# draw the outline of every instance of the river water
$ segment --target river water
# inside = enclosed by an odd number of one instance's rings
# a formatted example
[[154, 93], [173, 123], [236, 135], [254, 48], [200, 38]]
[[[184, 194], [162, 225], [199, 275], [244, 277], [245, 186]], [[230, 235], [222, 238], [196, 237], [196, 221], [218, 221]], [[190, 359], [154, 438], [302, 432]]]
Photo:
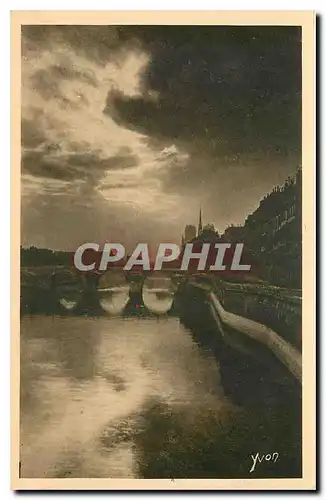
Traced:
[[[296, 475], [298, 455], [290, 456], [289, 447], [284, 449], [284, 429], [269, 431], [269, 417], [260, 415], [258, 407], [255, 415], [235, 406], [224, 394], [221, 386], [218, 361], [212, 350], [198, 345], [188, 330], [174, 317], [132, 317], [24, 316], [21, 321], [21, 412], [20, 455], [22, 477], [93, 477], [101, 478], [136, 477], [154, 478], [159, 477], [278, 477]], [[263, 462], [250, 474], [252, 459], [250, 453], [279, 453], [284, 463]]]

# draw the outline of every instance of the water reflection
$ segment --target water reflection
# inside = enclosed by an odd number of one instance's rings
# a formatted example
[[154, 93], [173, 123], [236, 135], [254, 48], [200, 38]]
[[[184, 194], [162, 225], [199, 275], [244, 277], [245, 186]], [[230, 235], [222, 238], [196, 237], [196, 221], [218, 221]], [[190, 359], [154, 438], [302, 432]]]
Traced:
[[103, 311], [112, 315], [121, 314], [129, 301], [130, 285], [122, 272], [113, 272], [111, 271], [106, 273], [99, 278], [97, 289], [99, 299], [99, 303]]
[[299, 439], [295, 439], [296, 426], [292, 415], [285, 413], [281, 415], [248, 415], [225, 398], [221, 384], [218, 364], [210, 349], [202, 350], [175, 317], [134, 318], [30, 317], [24, 316], [21, 325], [21, 473], [23, 477], [249, 477], [250, 453], [260, 451], [278, 451], [282, 456], [283, 468], [275, 468], [276, 464], [265, 464], [255, 471], [255, 477], [274, 477], [298, 474], [300, 460]]
[[[105, 477], [136, 476], [134, 444], [120, 438], [124, 431], [130, 437], [136, 432], [128, 430], [131, 422], [136, 425], [134, 416], [139, 414], [151, 398], [164, 401], [171, 407], [179, 405], [189, 407], [203, 405], [209, 401], [216, 406], [223, 396], [219, 381], [218, 368], [214, 360], [203, 358], [188, 333], [175, 318], [153, 319], [137, 319], [61, 317], [26, 317], [22, 319], [21, 338], [21, 392], [23, 400], [21, 418], [21, 456], [23, 477], [70, 477]], [[108, 439], [118, 442], [118, 449], [108, 450]], [[116, 454], [120, 455], [121, 470], [117, 471]]]
[[56, 333], [56, 339], [58, 358], [62, 367], [62, 371], [66, 377], [73, 378], [77, 380], [91, 380], [97, 373], [96, 362], [97, 349], [101, 339], [99, 332], [93, 333], [93, 326], [94, 320], [85, 321], [82, 329], [78, 324], [74, 323], [70, 324], [69, 318], [62, 318], [61, 326]]
[[143, 285], [143, 293], [142, 293], [144, 304], [149, 310], [157, 314], [165, 314], [171, 309], [174, 299], [175, 290], [175, 286], [172, 280], [167, 275], [162, 274], [151, 276], [146, 278]]
[[55, 289], [55, 295], [58, 302], [61, 307], [64, 311], [71, 312], [76, 310], [80, 304], [82, 299], [83, 294], [83, 290], [82, 277], [77, 275], [69, 269], [58, 269], [52, 277], [52, 285]]

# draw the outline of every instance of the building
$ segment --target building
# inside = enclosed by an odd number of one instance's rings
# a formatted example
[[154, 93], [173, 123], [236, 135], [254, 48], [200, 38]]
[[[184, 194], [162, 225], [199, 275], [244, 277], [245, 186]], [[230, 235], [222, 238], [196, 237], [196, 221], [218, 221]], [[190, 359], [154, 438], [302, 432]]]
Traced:
[[202, 232], [202, 212], [200, 207], [199, 218], [198, 229], [197, 236], [200, 236]]
[[184, 244], [190, 242], [194, 239], [195, 239], [197, 235], [196, 228], [194, 225], [186, 225], [184, 232], [183, 242]]
[[252, 249], [259, 258], [266, 275], [265, 277], [274, 283], [283, 286], [297, 288], [301, 288], [301, 256], [302, 236], [301, 227], [302, 185], [301, 168], [294, 177], [288, 179], [282, 187], [278, 187], [262, 199], [256, 211], [247, 218], [244, 228], [245, 241]]
[[203, 229], [202, 224], [202, 214], [201, 207], [199, 213], [198, 229], [197, 231], [195, 226], [190, 224], [185, 226], [184, 232], [181, 243], [183, 245], [192, 241], [202, 234]]
[[185, 228], [184, 233], [182, 237], [182, 245], [191, 242], [200, 241], [204, 242], [205, 241], [209, 241], [209, 242], [217, 240], [219, 237], [218, 233], [216, 232], [213, 224], [209, 223], [203, 226], [202, 217], [202, 211], [200, 207], [199, 215], [197, 232], [195, 225], [187, 225]]
[[274, 188], [272, 192], [267, 195], [261, 200], [258, 208], [248, 216], [243, 226], [231, 226], [227, 228], [222, 236], [223, 241], [232, 243], [237, 242], [242, 242], [258, 264], [263, 278], [274, 284], [291, 288], [301, 288], [301, 257], [302, 235], [301, 231], [302, 183], [302, 174], [299, 168], [295, 176], [287, 179], [283, 186]]
[[231, 243], [240, 242], [238, 243], [243, 243], [245, 238], [245, 230], [244, 226], [236, 226], [232, 225], [226, 229], [222, 237], [223, 241]]

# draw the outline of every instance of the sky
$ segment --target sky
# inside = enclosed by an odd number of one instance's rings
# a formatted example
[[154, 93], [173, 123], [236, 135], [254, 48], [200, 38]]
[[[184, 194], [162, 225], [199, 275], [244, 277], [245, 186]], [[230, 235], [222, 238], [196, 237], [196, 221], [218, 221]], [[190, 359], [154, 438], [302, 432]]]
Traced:
[[160, 242], [179, 242], [185, 224], [197, 224], [200, 205], [203, 213], [203, 224], [212, 223], [220, 233], [231, 224], [243, 224], [246, 217], [256, 209], [262, 197], [293, 174], [301, 163], [301, 32], [299, 27], [269, 26], [22, 26], [22, 155], [21, 159], [22, 187], [21, 195], [22, 245], [74, 251], [80, 244], [91, 241], [101, 244], [107, 241], [121, 242], [129, 249], [141, 241], [155, 246]]

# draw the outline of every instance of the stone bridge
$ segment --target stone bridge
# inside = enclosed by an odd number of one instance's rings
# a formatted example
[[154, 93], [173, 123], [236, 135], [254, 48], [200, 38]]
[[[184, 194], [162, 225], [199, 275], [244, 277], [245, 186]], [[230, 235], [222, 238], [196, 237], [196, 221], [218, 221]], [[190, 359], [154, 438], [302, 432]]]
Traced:
[[250, 387], [250, 396], [257, 397], [260, 390], [272, 389], [271, 396], [284, 392], [286, 401], [301, 397], [301, 295], [299, 291], [283, 289], [263, 283], [254, 284], [230, 283], [207, 275], [158, 272], [128, 273], [116, 270], [100, 274], [81, 275], [64, 268], [51, 269], [23, 269], [21, 279], [21, 314], [29, 313], [70, 315], [75, 314], [136, 316], [157, 315], [177, 315], [182, 323], [191, 330], [197, 341], [216, 351], [224, 387], [244, 398], [244, 387]]

